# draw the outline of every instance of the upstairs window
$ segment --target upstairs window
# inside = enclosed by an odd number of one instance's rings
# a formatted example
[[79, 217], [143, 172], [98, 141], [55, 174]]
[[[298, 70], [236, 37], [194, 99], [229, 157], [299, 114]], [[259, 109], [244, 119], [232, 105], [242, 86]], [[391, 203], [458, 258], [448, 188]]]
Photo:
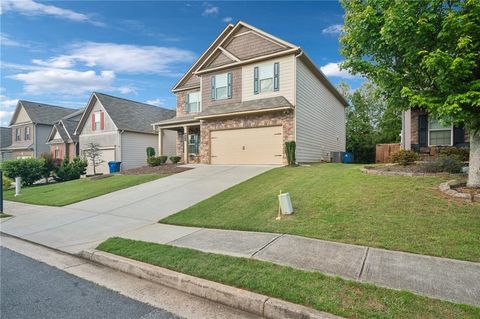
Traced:
[[452, 145], [452, 125], [443, 125], [435, 119], [431, 118], [429, 120], [429, 145], [434, 146], [448, 146]]
[[211, 96], [212, 100], [218, 100], [227, 99], [232, 97], [232, 73], [225, 73], [223, 74], [219, 74], [211, 77]]
[[21, 139], [21, 130], [20, 128], [16, 128], [15, 131], [15, 141], [20, 141]]
[[24, 138], [26, 140], [30, 140], [30, 127], [26, 127], [25, 129]]
[[100, 111], [98, 111], [92, 113], [92, 117], [91, 121], [92, 127], [92, 131], [101, 130], [105, 129], [104, 128], [104, 112]]
[[194, 92], [186, 94], [185, 101], [185, 112], [188, 113], [195, 113], [200, 112], [200, 92]]
[[279, 63], [273, 63], [271, 64], [266, 64], [254, 67], [254, 94], [277, 91], [279, 90]]

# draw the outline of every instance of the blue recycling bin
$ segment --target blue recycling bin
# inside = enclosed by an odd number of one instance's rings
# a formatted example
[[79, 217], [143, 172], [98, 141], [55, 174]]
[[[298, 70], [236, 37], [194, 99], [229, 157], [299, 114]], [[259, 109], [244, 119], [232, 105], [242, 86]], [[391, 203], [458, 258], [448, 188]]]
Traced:
[[108, 162], [109, 170], [110, 174], [115, 173], [117, 173], [121, 170], [120, 169], [121, 162], [117, 161], [110, 161]]
[[343, 163], [349, 164], [353, 162], [353, 154], [349, 152], [345, 152], [343, 155]]

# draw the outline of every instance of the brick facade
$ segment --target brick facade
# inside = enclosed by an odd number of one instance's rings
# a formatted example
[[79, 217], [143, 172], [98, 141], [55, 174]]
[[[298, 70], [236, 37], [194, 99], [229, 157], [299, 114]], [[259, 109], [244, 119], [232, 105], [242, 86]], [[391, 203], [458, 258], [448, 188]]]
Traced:
[[190, 93], [199, 92], [199, 89], [190, 89], [192, 90], [187, 90], [175, 93], [177, 98], [176, 101], [177, 101], [176, 110], [176, 116], [179, 117], [192, 114], [196, 114], [194, 113], [186, 113], [185, 110], [185, 99], [187, 94]]
[[[281, 125], [283, 128], [283, 142], [294, 140], [294, 110], [290, 111], [285, 111], [253, 116], [238, 116], [233, 118], [208, 121], [202, 121], [200, 129], [200, 162], [206, 164], [210, 164], [210, 132], [216, 130], [247, 128], [264, 127]], [[287, 160], [285, 154], [283, 154], [283, 163], [287, 165]]]

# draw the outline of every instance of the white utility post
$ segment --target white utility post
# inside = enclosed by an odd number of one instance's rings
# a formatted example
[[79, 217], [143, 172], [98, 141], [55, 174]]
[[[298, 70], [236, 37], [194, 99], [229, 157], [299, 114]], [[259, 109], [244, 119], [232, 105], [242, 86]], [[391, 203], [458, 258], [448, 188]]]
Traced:
[[15, 196], [17, 196], [21, 195], [21, 177], [16, 177], [15, 180]]

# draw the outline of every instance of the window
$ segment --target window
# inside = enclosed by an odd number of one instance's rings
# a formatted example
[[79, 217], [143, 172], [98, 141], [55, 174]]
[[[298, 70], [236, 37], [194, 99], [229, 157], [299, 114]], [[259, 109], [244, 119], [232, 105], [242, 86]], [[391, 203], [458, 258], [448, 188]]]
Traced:
[[188, 113], [193, 113], [200, 112], [200, 92], [194, 92], [186, 95], [185, 106], [185, 112]]
[[277, 91], [279, 90], [279, 63], [273, 63], [269, 64], [266, 64], [258, 66], [254, 68], [254, 94]]
[[430, 118], [429, 121], [429, 145], [434, 146], [448, 146], [452, 145], [452, 126], [450, 125], [446, 126], [438, 122], [436, 119]]
[[15, 139], [16, 141], [20, 141], [21, 139], [21, 130], [20, 128], [16, 128], [15, 131]]
[[25, 129], [24, 138], [26, 140], [30, 140], [30, 127], [26, 127]]
[[55, 149], [54, 154], [54, 159], [59, 159], [60, 157], [59, 153], [59, 149]]
[[211, 77], [211, 88], [212, 88], [211, 92], [212, 100], [220, 100], [224, 99], [231, 98], [232, 94], [232, 73], [226, 73], [217, 75]]
[[95, 112], [94, 115], [94, 124], [95, 130], [100, 130], [101, 128], [101, 112]]
[[198, 154], [199, 152], [199, 135], [197, 134], [189, 134], [188, 137], [188, 153], [191, 154]]

